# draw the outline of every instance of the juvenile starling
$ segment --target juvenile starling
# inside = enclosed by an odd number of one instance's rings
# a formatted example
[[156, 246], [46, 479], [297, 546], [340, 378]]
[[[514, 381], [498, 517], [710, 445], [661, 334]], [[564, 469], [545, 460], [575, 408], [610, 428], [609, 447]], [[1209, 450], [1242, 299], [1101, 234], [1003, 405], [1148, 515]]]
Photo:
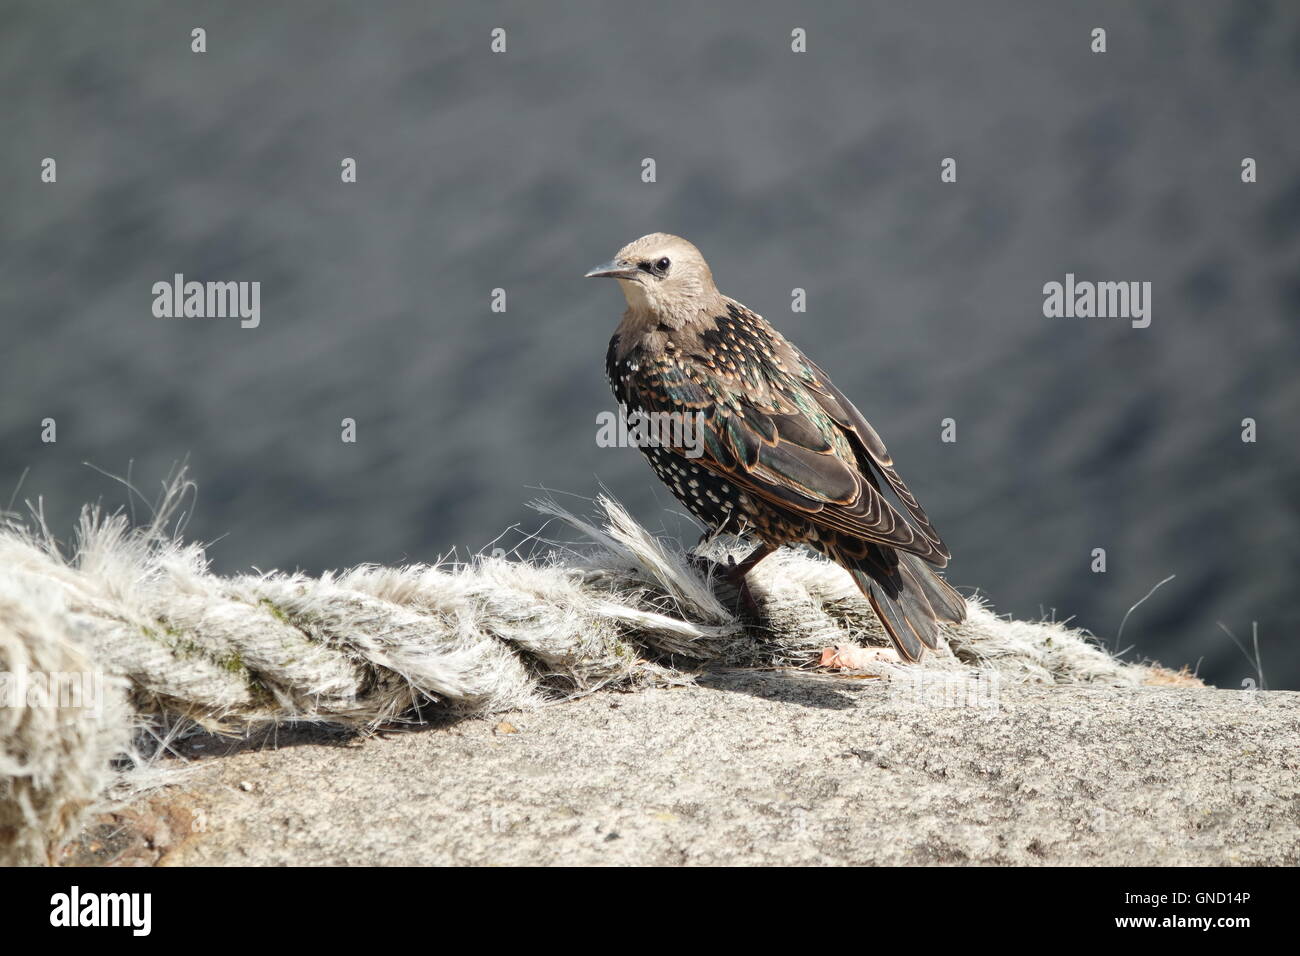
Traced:
[[[879, 435], [822, 370], [760, 316], [717, 290], [708, 265], [691, 242], [658, 232], [630, 242], [610, 261], [585, 275], [618, 279], [629, 305], [608, 347], [607, 372], [614, 395], [630, 414], [669, 413], [702, 426], [698, 444], [641, 442], [641, 450], [677, 498], [713, 533], [730, 533], [757, 539], [757, 548], [731, 572], [747, 601], [744, 575], [775, 549], [785, 544], [806, 544], [850, 571], [904, 660], [915, 661], [937, 644], [938, 618], [955, 622], [965, 619], [965, 601], [931, 568], [946, 566], [950, 554], [918, 502], [900, 478]], [[885, 498], [882, 480], [895, 503]]]

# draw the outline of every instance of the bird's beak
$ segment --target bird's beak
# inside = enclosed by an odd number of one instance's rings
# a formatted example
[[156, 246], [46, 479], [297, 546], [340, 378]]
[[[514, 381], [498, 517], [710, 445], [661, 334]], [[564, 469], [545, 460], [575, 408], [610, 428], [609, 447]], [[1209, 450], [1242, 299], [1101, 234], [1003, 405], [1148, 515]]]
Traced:
[[595, 277], [608, 277], [622, 279], [634, 279], [638, 274], [637, 266], [619, 262], [615, 260], [595, 267], [586, 273], [584, 277], [588, 278]]

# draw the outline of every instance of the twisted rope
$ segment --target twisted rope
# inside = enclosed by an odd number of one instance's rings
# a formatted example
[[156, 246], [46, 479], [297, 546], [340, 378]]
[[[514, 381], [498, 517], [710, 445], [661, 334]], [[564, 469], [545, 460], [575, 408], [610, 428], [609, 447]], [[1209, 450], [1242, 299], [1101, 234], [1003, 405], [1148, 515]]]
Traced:
[[[0, 862], [37, 861], [75, 828], [82, 814], [108, 791], [143, 717], [184, 718], [211, 729], [241, 734], [270, 721], [324, 721], [362, 729], [436, 710], [464, 715], [527, 708], [617, 684], [689, 682], [688, 668], [706, 664], [811, 666], [825, 649], [888, 645], [872, 611], [840, 568], [806, 554], [782, 550], [759, 566], [750, 579], [764, 617], [761, 627], [747, 627], [731, 610], [732, 596], [675, 542], [652, 537], [616, 504], [602, 498], [598, 525], [547, 502], [537, 508], [574, 528], [590, 542], [582, 551], [555, 551], [539, 562], [479, 557], [467, 563], [356, 568], [315, 578], [278, 572], [225, 578], [210, 573], [203, 548], [166, 532], [189, 486], [180, 479], [167, 487], [150, 524], [132, 528], [124, 516], [84, 510], [72, 555], [65, 557], [43, 523], [8, 519], [0, 530], [0, 670], [13, 686], [41, 673], [92, 673], [102, 678], [95, 716], [68, 707], [6, 706], [0, 709]], [[992, 669], [1015, 681], [1143, 683], [1153, 669], [1119, 663], [1080, 632], [1056, 624], [1004, 621], [972, 601], [968, 621], [946, 630], [948, 648], [926, 660], [928, 670]], [[883, 654], [873, 666], [883, 675], [902, 667]], [[716, 544], [704, 565], [726, 559], [726, 550]]]

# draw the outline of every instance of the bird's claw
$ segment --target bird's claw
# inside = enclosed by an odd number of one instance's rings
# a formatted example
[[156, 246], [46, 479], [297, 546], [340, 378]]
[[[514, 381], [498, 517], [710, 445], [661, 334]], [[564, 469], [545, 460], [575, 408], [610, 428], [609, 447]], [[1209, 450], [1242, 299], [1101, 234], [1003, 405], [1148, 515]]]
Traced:
[[737, 584], [740, 601], [740, 606], [746, 616], [752, 621], [757, 622], [761, 620], [760, 607], [747, 581], [743, 577]]

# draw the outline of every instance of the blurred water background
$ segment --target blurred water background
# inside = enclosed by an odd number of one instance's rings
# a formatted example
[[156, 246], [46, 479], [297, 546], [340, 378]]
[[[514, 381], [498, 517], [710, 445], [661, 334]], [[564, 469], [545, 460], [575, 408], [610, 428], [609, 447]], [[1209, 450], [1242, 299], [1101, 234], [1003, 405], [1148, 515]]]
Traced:
[[[67, 533], [82, 502], [127, 503], [125, 491], [85, 462], [153, 489], [186, 456], [201, 488], [187, 533], [209, 540], [218, 571], [422, 561], [499, 542], [511, 547], [542, 524], [524, 505], [543, 488], [590, 497], [606, 487], [654, 529], [696, 535], [635, 450], [597, 447], [596, 414], [613, 406], [602, 371], [606, 343], [623, 305], [616, 286], [579, 277], [631, 238], [658, 229], [690, 237], [709, 258], [721, 288], [769, 317], [826, 368], [876, 425], [955, 554], [949, 577], [1017, 616], [1071, 618], [1114, 646], [1124, 612], [1170, 574], [1123, 628], [1128, 654], [1191, 667], [1223, 687], [1259, 677], [1219, 624], [1247, 642], [1256, 621], [1268, 686], [1300, 689], [1296, 575], [1300, 551], [1300, 383], [1300, 6], [1293, 3], [404, 3], [0, 3], [0, 317], [0, 499], [42, 496], [51, 527]], [[1041, 286], [1070, 272], [1082, 279], [1152, 281], [1153, 324], [1044, 318]], [[190, 279], [261, 281], [261, 324], [153, 318], [151, 286], [180, 272]], [[957, 158], [958, 183], [939, 183], [939, 161]], [[340, 183], [342, 157], [358, 159], [358, 184]], [[1090, 53], [1090, 29], [1108, 30], [1108, 53]], [[57, 158], [58, 184], [39, 182], [40, 161]], [[190, 53], [190, 29], [207, 29], [208, 53]], [[1244, 156], [1258, 160], [1258, 184], [1239, 181]], [[489, 52], [492, 28], [507, 29], [507, 53]], [[1106, 548], [1108, 573], [1090, 573], [1091, 550]], [[790, 313], [792, 288], [807, 289], [808, 312]], [[807, 29], [807, 54], [790, 52], [792, 28]], [[357, 444], [339, 441], [342, 418], [357, 420]], [[44, 417], [57, 419], [57, 444], [39, 441]], [[1258, 442], [1240, 441], [1242, 418], [1258, 420]], [[640, 182], [642, 158], [656, 159], [658, 182]], [[507, 290], [508, 312], [489, 311], [495, 287]], [[944, 417], [957, 420], [957, 442], [939, 441]]]

